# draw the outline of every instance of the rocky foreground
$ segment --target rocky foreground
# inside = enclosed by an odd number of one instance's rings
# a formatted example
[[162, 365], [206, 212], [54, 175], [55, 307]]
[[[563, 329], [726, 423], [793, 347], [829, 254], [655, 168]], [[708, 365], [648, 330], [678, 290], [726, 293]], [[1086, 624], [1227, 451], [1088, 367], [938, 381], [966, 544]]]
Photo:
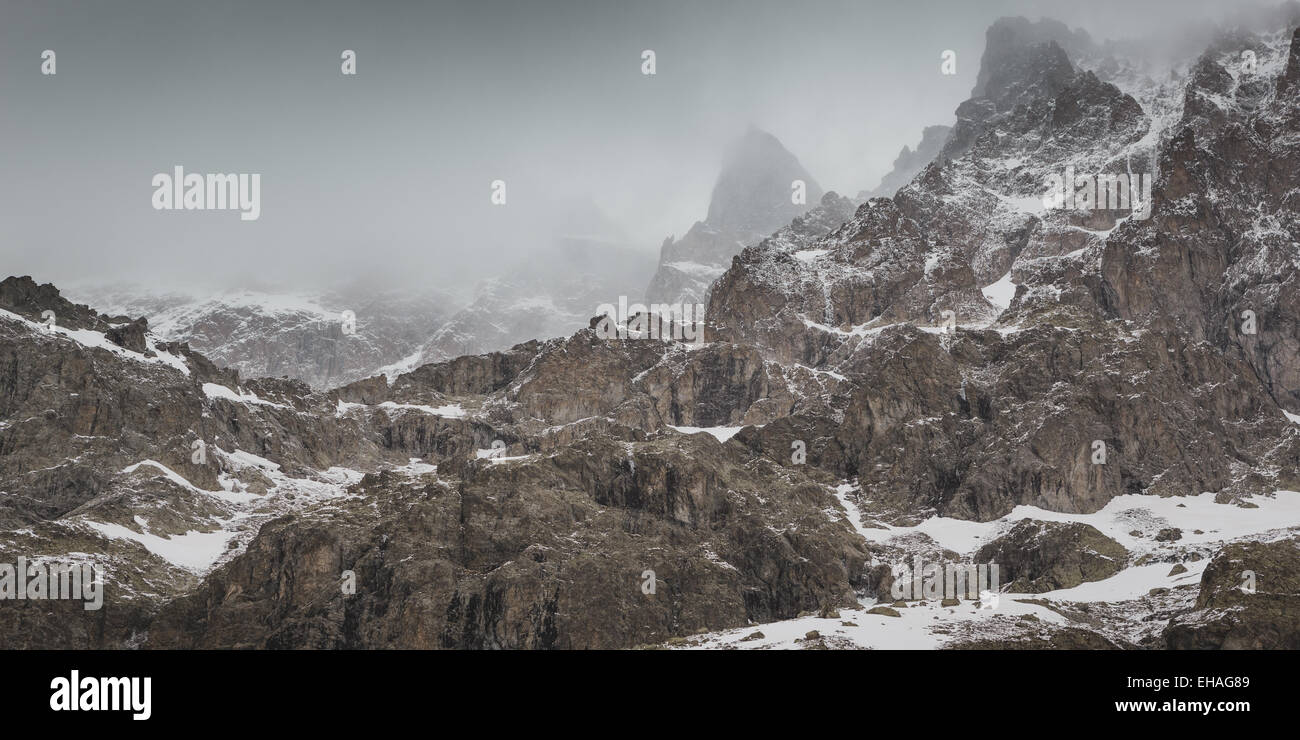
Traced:
[[[710, 289], [705, 344], [607, 338], [595, 329], [318, 391], [295, 379], [245, 379], [179, 344], [158, 341], [143, 320], [103, 315], [25, 277], [0, 284], [0, 559], [92, 560], [108, 570], [104, 609], [86, 612], [78, 601], [0, 601], [4, 647], [187, 648], [571, 648], [692, 647], [1300, 648], [1300, 35], [1285, 17], [1271, 31], [1230, 33], [1174, 68], [1155, 70], [1050, 21], [1003, 20], [990, 29], [980, 80], [935, 160], [894, 196], [857, 205], [835, 193], [735, 258]], [[1042, 183], [1067, 167], [1093, 173], [1148, 173], [1154, 182], [1146, 208], [1071, 210], [1043, 206]], [[1002, 589], [993, 599], [896, 598], [893, 563], [999, 563]]]

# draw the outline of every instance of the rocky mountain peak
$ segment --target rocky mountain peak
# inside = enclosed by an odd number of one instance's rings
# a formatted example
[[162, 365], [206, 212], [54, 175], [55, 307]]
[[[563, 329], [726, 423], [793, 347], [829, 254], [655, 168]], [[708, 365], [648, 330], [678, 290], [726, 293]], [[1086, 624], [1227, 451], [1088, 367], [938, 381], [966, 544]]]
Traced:
[[[702, 302], [707, 294], [709, 285], [725, 270], [731, 259], [746, 246], [755, 243], [809, 209], [823, 197], [824, 192], [795, 156], [785, 148], [775, 136], [751, 126], [726, 152], [721, 171], [713, 189], [706, 220], [697, 223], [679, 240], [667, 239], [662, 246], [659, 267], [646, 291], [646, 299], [651, 302]], [[798, 203], [792, 197], [796, 179], [804, 183], [804, 199]]]
[[[1036, 58], [1044, 61], [1059, 60], [1059, 56], [1053, 51], [1044, 56], [1041, 51], [1034, 51], [1035, 47], [1056, 47], [1067, 59], [1078, 59], [1095, 47], [1089, 34], [1081, 29], [1073, 30], [1061, 22], [1051, 19], [1029, 20], [1023, 17], [1004, 17], [994, 22], [986, 32], [986, 43], [976, 83], [971, 93], [972, 98], [989, 97], [998, 99], [1010, 80], [1032, 77], [1034, 70], [1028, 68], [1026, 64]], [[1046, 74], [1048, 69], [1037, 70]]]
[[990, 73], [980, 96], [993, 101], [999, 111], [1004, 111], [1033, 98], [1056, 96], [1072, 80], [1075, 70], [1066, 51], [1055, 40], [1010, 49], [1003, 59], [1003, 63]]
[[740, 234], [766, 234], [787, 223], [807, 208], [791, 202], [791, 182], [801, 180], [807, 185], [807, 203], [816, 203], [822, 195], [821, 188], [793, 154], [788, 151], [775, 136], [751, 126], [742, 137], [731, 145], [725, 157], [722, 169], [714, 187], [705, 224], [712, 229]]

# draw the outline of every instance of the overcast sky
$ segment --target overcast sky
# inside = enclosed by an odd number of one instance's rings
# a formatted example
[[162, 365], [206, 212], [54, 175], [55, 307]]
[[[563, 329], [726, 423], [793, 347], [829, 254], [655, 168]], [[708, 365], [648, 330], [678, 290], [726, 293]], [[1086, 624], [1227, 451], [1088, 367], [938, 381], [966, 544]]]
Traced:
[[[897, 0], [476, 0], [461, 2], [185, 1], [62, 2], [47, 0], [0, 0], [0, 271], [60, 283], [100, 275], [162, 285], [260, 280], [304, 286], [347, 275], [377, 275], [443, 287], [489, 274], [514, 255], [548, 240], [556, 211], [592, 200], [647, 251], [703, 217], [725, 146], [751, 124], [775, 134], [825, 188], [851, 195], [877, 184], [903, 145], [915, 145], [924, 126], [949, 122], [974, 83], [987, 25], [1002, 15], [1048, 16], [1088, 29], [1097, 39], [1138, 35], [1188, 16], [1214, 17], [1240, 2], [1200, 0]], [[154, 211], [151, 178], [179, 164], [191, 172], [261, 173], [261, 218], [242, 222], [235, 212]], [[339, 73], [344, 48], [358, 52], [358, 75]], [[507, 206], [490, 205], [490, 182], [507, 182]], [[957, 75], [938, 74], [944, 49], [957, 52]], [[57, 75], [40, 74], [42, 50], [57, 52]], [[657, 52], [657, 75], [641, 75], [643, 49]]]

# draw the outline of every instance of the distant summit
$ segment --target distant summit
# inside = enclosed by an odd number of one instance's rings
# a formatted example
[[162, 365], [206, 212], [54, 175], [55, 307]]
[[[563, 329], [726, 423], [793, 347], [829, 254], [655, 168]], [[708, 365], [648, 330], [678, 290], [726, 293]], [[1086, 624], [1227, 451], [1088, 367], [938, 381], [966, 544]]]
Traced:
[[935, 125], [924, 128], [920, 142], [914, 150], [905, 145], [893, 163], [893, 169], [882, 178], [877, 188], [859, 193], [859, 200], [881, 197], [892, 198], [900, 188], [907, 184], [939, 154], [951, 130], [950, 126]]
[[787, 150], [775, 136], [750, 126], [743, 137], [729, 147], [721, 172], [713, 190], [705, 224], [713, 229], [741, 234], [748, 233], [760, 238], [783, 226], [806, 210], [809, 206], [792, 203], [792, 181], [801, 180], [807, 185], [806, 203], [816, 203], [824, 192], [795, 156]]
[[[647, 289], [646, 300], [653, 302], [703, 302], [711, 282], [724, 272], [732, 257], [747, 245], [758, 241], [803, 213], [822, 199], [823, 190], [792, 153], [774, 136], [751, 126], [727, 151], [720, 174], [713, 189], [706, 219], [695, 224], [680, 240], [666, 239], [661, 249], [659, 268]], [[804, 183], [804, 198], [798, 203], [793, 197], [795, 180]]]

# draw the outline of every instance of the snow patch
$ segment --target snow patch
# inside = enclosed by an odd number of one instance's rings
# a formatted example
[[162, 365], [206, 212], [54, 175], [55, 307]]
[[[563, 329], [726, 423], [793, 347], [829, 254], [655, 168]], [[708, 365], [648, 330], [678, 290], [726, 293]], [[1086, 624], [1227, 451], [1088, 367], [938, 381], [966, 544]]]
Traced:
[[1015, 295], [1017, 285], [1012, 282], [1010, 269], [1008, 272], [997, 281], [981, 289], [982, 293], [987, 300], [1001, 311], [1005, 311], [1010, 305]]
[[725, 442], [745, 427], [743, 426], [720, 426], [703, 428], [703, 427], [680, 426], [668, 425], [668, 427], [685, 434], [693, 434], [701, 432], [705, 432], [710, 434], [717, 438], [719, 442]]
[[149, 533], [138, 533], [119, 524], [87, 521], [87, 525], [109, 538], [133, 540], [141, 544], [150, 552], [178, 566], [194, 572], [201, 572], [211, 567], [225, 551], [228, 541], [235, 536], [234, 532], [223, 530], [212, 532], [199, 532], [191, 530], [185, 534], [163, 538]]
[[239, 403], [262, 405], [285, 409], [290, 408], [285, 405], [261, 399], [254, 393], [237, 392], [223, 385], [208, 382], [203, 384], [202, 388], [205, 396], [211, 399], [221, 399]]

